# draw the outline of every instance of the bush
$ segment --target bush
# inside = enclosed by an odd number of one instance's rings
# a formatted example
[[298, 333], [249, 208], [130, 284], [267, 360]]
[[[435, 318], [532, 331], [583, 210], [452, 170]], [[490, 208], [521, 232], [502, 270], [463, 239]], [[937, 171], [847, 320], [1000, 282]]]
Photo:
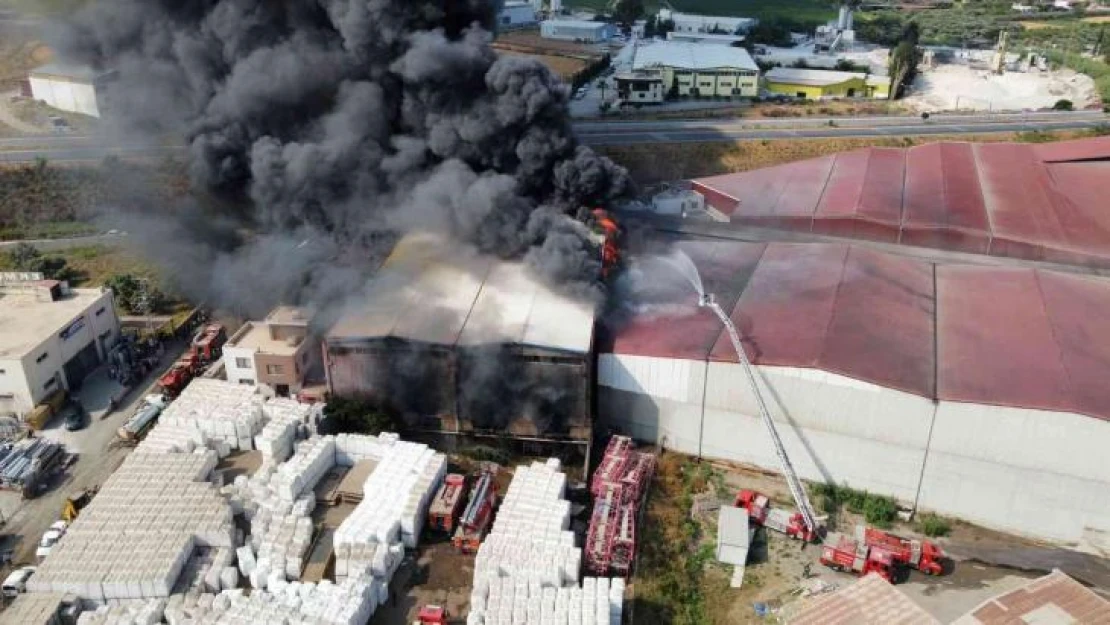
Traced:
[[1060, 111], [1074, 111], [1074, 105], [1072, 101], [1065, 99], [1060, 99], [1052, 106], [1053, 110]]
[[931, 513], [920, 516], [919, 523], [922, 532], [927, 536], [932, 537], [946, 536], [950, 533], [951, 529], [949, 522], [943, 518]]
[[382, 409], [372, 399], [357, 396], [349, 397], [328, 396], [324, 411], [324, 426], [328, 434], [348, 433], [377, 435], [383, 432], [400, 430], [401, 421]]
[[897, 516], [898, 506], [894, 499], [885, 496], [873, 494], [834, 484], [816, 484], [811, 486], [811, 490], [820, 500], [820, 507], [828, 514], [834, 514], [842, 505], [850, 512], [863, 515], [867, 523], [880, 527], [889, 527]]

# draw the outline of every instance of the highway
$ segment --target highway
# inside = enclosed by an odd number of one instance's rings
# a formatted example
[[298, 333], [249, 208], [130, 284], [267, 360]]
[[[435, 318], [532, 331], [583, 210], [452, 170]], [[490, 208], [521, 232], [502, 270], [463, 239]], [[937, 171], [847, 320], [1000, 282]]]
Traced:
[[[1090, 129], [1110, 123], [1110, 117], [1101, 112], [1082, 111], [1069, 113], [1051, 112], [960, 115], [937, 115], [924, 122], [920, 117], [895, 116], [869, 117], [673, 120], [653, 121], [596, 120], [574, 122], [573, 127], [580, 140], [587, 145], [634, 145], [641, 144], [757, 140], [977, 134], [987, 133]], [[0, 163], [30, 162], [42, 157], [53, 162], [98, 161], [110, 155], [126, 158], [156, 158], [182, 153], [185, 147], [134, 142], [124, 143], [91, 136], [60, 135], [0, 138]]]
[[1092, 129], [1107, 125], [1110, 119], [1103, 113], [1087, 113], [1080, 115], [1030, 115], [1026, 117], [1019, 114], [971, 117], [933, 118], [925, 122], [919, 118], [856, 118], [722, 121], [624, 122], [596, 123], [575, 126], [580, 140], [587, 145], [636, 145], [641, 144], [820, 138], [886, 137], [909, 136], [977, 134], [1015, 132]]

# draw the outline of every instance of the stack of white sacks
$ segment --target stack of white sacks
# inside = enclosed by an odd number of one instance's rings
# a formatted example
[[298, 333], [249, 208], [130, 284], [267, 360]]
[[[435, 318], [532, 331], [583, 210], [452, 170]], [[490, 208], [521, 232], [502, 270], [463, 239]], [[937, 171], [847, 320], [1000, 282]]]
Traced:
[[77, 620], [77, 625], [155, 625], [163, 622], [165, 608], [167, 603], [166, 599], [151, 599], [149, 600], [137, 600], [117, 602], [100, 606], [94, 610], [81, 612]]
[[621, 622], [624, 581], [605, 578], [586, 578], [580, 587], [577, 580], [581, 562], [581, 549], [575, 546], [574, 533], [569, 531], [570, 515], [569, 502], [563, 499], [566, 481], [558, 460], [550, 458], [546, 463], [534, 462], [531, 466], [518, 466], [490, 533], [479, 549], [475, 562], [474, 585], [471, 596], [467, 625], [615, 625]]
[[253, 437], [260, 432], [264, 424], [261, 398], [254, 387], [214, 379], [198, 378], [193, 380], [159, 417], [160, 424], [193, 428], [203, 434], [205, 439], [216, 446], [222, 458], [230, 450], [253, 450]]
[[170, 625], [190, 625], [202, 623], [208, 625], [298, 624], [329, 625], [361, 625], [368, 622], [376, 608], [388, 597], [387, 587], [380, 580], [364, 581], [348, 580], [337, 584], [325, 580], [319, 583], [288, 582], [269, 590], [253, 590], [249, 595], [240, 589], [223, 591], [217, 594], [175, 595], [166, 600], [163, 618]]
[[235, 536], [230, 508], [211, 483], [206, 481], [216, 464], [216, 453], [204, 451], [191, 454], [167, 454], [133, 453], [107, 481], [41, 565], [28, 584], [29, 591], [72, 593], [93, 602], [117, 599], [139, 599], [165, 597], [169, 595], [196, 548], [234, 548]]
[[335, 465], [335, 437], [319, 437], [302, 441], [293, 456], [283, 463], [265, 462], [252, 478], [239, 477], [221, 491], [228, 497], [233, 510], [244, 512], [251, 525], [249, 543], [238, 551], [241, 572], [255, 588], [265, 587], [273, 580], [285, 581], [299, 577], [311, 542], [313, 526], [310, 516], [315, 506], [314, 486]]
[[[336, 554], [336, 579], [368, 575], [389, 579], [400, 563], [404, 547], [415, 548], [430, 500], [446, 472], [446, 458], [425, 445], [401, 441], [396, 435], [384, 434], [374, 443], [349, 437], [342, 443], [348, 460], [375, 459], [378, 463], [363, 486], [363, 500], [336, 530], [333, 538]], [[360, 458], [359, 448], [368, 455]]]

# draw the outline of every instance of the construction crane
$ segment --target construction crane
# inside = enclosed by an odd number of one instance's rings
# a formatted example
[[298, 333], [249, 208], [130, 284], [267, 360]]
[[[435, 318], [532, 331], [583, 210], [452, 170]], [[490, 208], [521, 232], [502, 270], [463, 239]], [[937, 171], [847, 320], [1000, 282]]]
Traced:
[[761, 418], [773, 442], [780, 464], [782, 472], [801, 515], [810, 534], [817, 535], [818, 529], [815, 513], [804, 488], [789, 459], [759, 388], [750, 362], [742, 345], [739, 334], [731, 320], [724, 312], [712, 294], [701, 294], [698, 306], [710, 308], [725, 327], [734, 348], [742, 365], [758, 406]]

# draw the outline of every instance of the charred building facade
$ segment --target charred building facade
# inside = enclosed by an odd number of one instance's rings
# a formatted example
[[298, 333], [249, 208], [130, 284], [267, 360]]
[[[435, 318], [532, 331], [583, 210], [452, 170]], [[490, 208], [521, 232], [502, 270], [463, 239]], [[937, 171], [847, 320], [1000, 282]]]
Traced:
[[435, 235], [413, 234], [401, 240], [368, 287], [364, 299], [344, 312], [325, 337], [325, 355], [329, 392], [338, 395], [367, 395], [405, 416], [410, 426], [453, 433], [508, 434], [512, 437], [588, 441], [592, 432], [591, 397], [593, 330], [593, 308], [552, 291], [532, 277], [522, 263], [504, 261], [453, 246]]

